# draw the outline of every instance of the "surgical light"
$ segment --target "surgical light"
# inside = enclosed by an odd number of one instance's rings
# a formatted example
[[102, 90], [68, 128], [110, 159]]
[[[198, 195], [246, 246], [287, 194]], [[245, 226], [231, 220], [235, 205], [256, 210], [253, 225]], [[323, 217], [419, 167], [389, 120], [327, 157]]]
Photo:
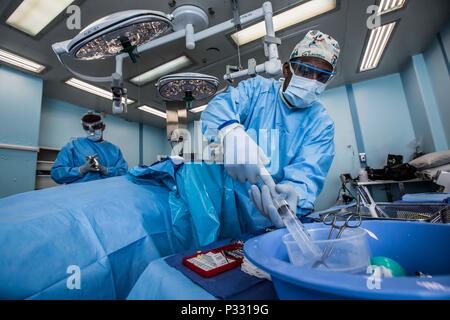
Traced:
[[9, 25], [32, 36], [36, 36], [68, 6], [75, 1], [73, 0], [24, 0], [9, 17], [6, 22]]
[[[193, 100], [201, 100], [209, 98], [216, 94], [220, 81], [215, 77], [198, 73], [179, 73], [165, 76], [159, 79], [156, 85], [160, 96], [166, 101], [167, 117], [167, 136], [171, 144], [181, 144], [178, 154], [182, 156], [184, 152], [184, 141], [188, 141], [188, 137], [186, 133], [188, 117], [188, 112], [192, 107]], [[184, 102], [186, 106], [180, 106], [179, 102]]]
[[382, 15], [402, 8], [403, 7], [404, 7], [406, 0], [381, 0], [379, 6], [379, 8], [378, 13]]
[[366, 46], [362, 61], [360, 67], [360, 72], [371, 70], [377, 68], [389, 41], [389, 40], [396, 25], [396, 21], [391, 23], [387, 24], [371, 30], [368, 42]]
[[207, 105], [206, 103], [205, 105], [204, 105], [197, 107], [191, 109], [190, 111], [194, 113], [198, 113], [202, 112], [206, 109]]
[[45, 68], [46, 67], [42, 65], [20, 56], [4, 50], [0, 49], [0, 60], [23, 69], [36, 73], [41, 73]]
[[[273, 16], [274, 31], [279, 31], [299, 23], [320, 15], [332, 10], [336, 8], [337, 5], [336, 0], [310, 0], [312, 1], [305, 2], [293, 8]], [[232, 34], [231, 37], [237, 45], [244, 45], [265, 36], [266, 32], [264, 21], [262, 21]]]
[[161, 12], [146, 10], [129, 10], [112, 14], [96, 21], [89, 25], [74, 38], [70, 42], [65, 50], [78, 60], [96, 60], [114, 56], [124, 52], [131, 54], [134, 49], [138, 46], [148, 42], [155, 38], [160, 36], [172, 29], [172, 25], [168, 16]]
[[138, 109], [149, 113], [166, 119], [167, 117], [166, 113], [162, 111], [156, 109], [148, 106], [147, 105], [143, 105], [139, 107], [138, 108]]
[[181, 69], [191, 65], [192, 61], [188, 57], [183, 55], [175, 59], [161, 65], [144, 73], [133, 78], [129, 81], [139, 86], [140, 86], [153, 81], [163, 76]]
[[[113, 95], [110, 91], [97, 87], [85, 82], [75, 78], [68, 79], [65, 83], [71, 86], [87, 92], [107, 99], [112, 100], [113, 100]], [[129, 99], [127, 99], [127, 104], [132, 104], [136, 101]]]
[[180, 73], [161, 77], [156, 84], [159, 93], [164, 100], [171, 101], [184, 101], [188, 103], [192, 102], [194, 100], [201, 100], [209, 98], [215, 94], [220, 83], [216, 77], [197, 73]]

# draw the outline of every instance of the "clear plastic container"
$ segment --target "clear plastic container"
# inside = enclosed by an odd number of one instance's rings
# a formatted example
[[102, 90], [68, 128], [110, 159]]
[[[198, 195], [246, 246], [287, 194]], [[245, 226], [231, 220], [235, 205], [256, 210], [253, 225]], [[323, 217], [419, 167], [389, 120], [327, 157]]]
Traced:
[[[301, 251], [297, 244], [289, 233], [283, 236], [283, 241], [286, 246], [291, 263], [298, 266], [307, 266], [316, 268], [319, 270], [324, 270], [337, 272], [358, 273], [365, 273], [370, 261], [370, 250], [367, 237], [367, 230], [360, 228], [355, 229], [347, 228], [339, 239], [334, 239], [328, 240], [330, 228], [321, 228], [319, 229], [312, 229], [308, 230], [314, 242], [320, 249], [322, 253], [328, 252], [322, 263], [311, 264], [305, 265], [306, 263]], [[334, 238], [338, 232], [334, 231]]]

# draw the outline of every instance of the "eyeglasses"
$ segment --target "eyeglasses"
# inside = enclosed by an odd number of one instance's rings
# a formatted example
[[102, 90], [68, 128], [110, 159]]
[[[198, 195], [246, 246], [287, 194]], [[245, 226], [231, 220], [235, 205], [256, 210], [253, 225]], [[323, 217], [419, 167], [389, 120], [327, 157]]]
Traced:
[[291, 68], [295, 75], [310, 79], [316, 80], [322, 83], [327, 83], [330, 79], [336, 75], [336, 72], [332, 72], [320, 69], [310, 65], [297, 61], [290, 61]]

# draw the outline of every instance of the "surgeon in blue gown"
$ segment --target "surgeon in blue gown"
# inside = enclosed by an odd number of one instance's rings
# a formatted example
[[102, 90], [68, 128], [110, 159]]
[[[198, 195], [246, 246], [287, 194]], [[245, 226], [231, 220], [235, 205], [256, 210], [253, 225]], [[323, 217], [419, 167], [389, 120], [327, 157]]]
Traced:
[[[61, 149], [51, 170], [51, 176], [55, 182], [62, 184], [77, 183], [123, 175], [127, 173], [128, 167], [127, 163], [123, 158], [121, 150], [115, 145], [103, 139], [103, 133], [106, 127], [103, 120], [103, 116], [99, 113], [91, 111], [83, 115], [81, 122], [87, 137], [78, 138], [69, 142]], [[89, 156], [95, 156], [97, 161], [89, 160]]]
[[311, 30], [295, 47], [288, 62], [283, 65], [283, 79], [278, 81], [259, 76], [240, 82], [237, 87], [231, 87], [211, 100], [202, 115], [202, 130], [209, 142], [223, 143], [223, 161], [228, 174], [235, 179], [237, 195], [243, 203], [251, 201], [257, 209], [277, 227], [283, 225], [275, 209], [269, 188], [262, 184], [257, 184], [260, 176], [260, 164], [264, 164], [276, 183], [275, 192], [284, 195], [290, 207], [298, 214], [305, 214], [313, 210], [316, 198], [322, 190], [324, 182], [335, 155], [334, 132], [334, 123], [319, 100], [321, 94], [335, 74], [337, 62], [340, 51], [338, 42], [330, 36], [316, 30]]

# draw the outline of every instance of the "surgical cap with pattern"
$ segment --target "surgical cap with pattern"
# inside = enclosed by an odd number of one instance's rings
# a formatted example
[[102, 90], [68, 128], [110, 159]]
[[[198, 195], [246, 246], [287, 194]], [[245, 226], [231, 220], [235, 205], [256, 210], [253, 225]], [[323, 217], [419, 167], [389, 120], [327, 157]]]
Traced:
[[336, 68], [337, 62], [339, 55], [340, 51], [340, 47], [337, 41], [329, 35], [325, 34], [318, 30], [310, 30], [306, 35], [295, 47], [290, 57], [292, 59], [302, 57], [313, 57], [320, 58], [330, 63], [334, 69]]

